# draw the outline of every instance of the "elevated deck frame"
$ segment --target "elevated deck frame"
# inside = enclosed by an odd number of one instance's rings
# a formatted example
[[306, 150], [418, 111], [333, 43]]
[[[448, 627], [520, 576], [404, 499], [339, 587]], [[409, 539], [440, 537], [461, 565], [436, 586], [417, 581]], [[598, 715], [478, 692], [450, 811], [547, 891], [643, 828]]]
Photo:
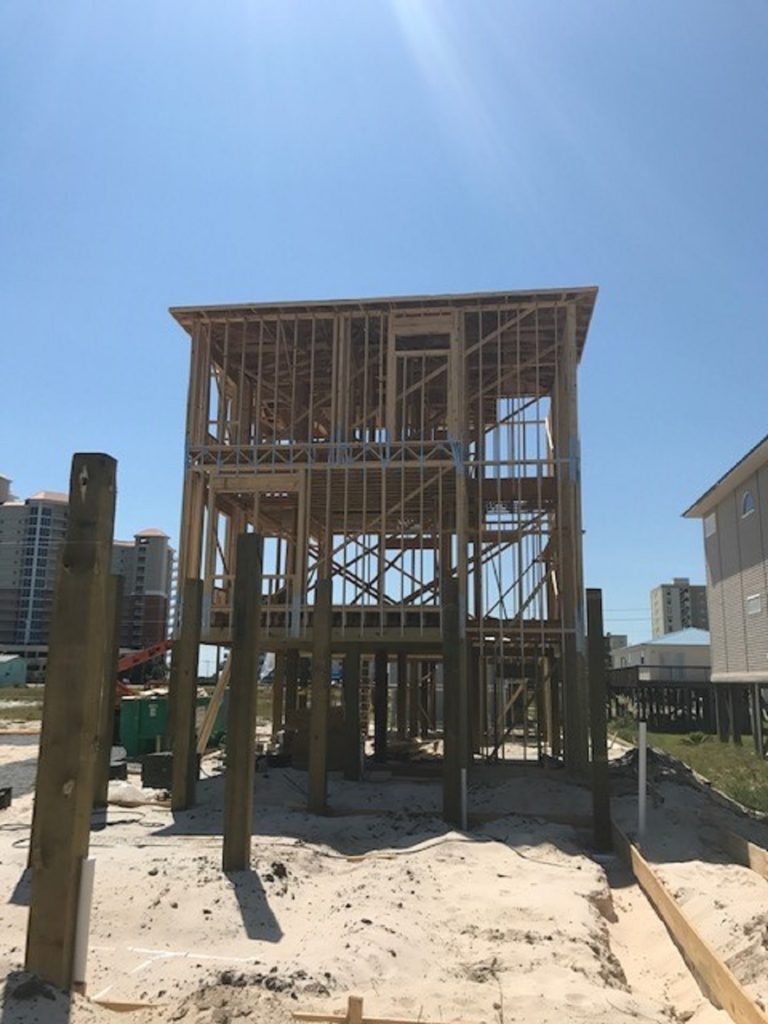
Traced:
[[[577, 409], [577, 370], [596, 296], [592, 287], [526, 292], [175, 308], [170, 312], [191, 337], [179, 578], [203, 578], [203, 643], [231, 644], [237, 534], [253, 530], [265, 537], [259, 647], [279, 653], [312, 651], [315, 590], [319, 579], [333, 579], [332, 648], [334, 656], [387, 652], [406, 660], [418, 676], [440, 674], [443, 646], [441, 586], [450, 577], [458, 582], [462, 673], [466, 672], [472, 749], [487, 758], [502, 755], [512, 715], [522, 724], [526, 751], [531, 728], [537, 748], [582, 768], [587, 763], [586, 658], [581, 532], [580, 461]], [[426, 707], [406, 719], [429, 717]]]

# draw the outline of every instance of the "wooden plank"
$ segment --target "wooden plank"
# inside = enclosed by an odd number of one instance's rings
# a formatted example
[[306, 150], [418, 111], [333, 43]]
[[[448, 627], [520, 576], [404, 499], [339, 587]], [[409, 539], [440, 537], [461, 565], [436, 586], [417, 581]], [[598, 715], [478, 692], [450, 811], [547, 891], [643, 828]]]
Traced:
[[343, 666], [344, 729], [345, 737], [344, 778], [350, 781], [358, 781], [361, 776], [362, 754], [362, 742], [360, 712], [360, 654], [356, 652], [345, 655]]
[[63, 990], [71, 988], [77, 911], [82, 861], [88, 855], [90, 822], [94, 791], [94, 745], [105, 664], [104, 639], [109, 617], [108, 599], [116, 491], [116, 461], [105, 454], [75, 454], [71, 468], [67, 535], [61, 551], [53, 604], [30, 854], [32, 877], [25, 968]]
[[274, 667], [272, 689], [272, 735], [273, 741], [278, 733], [283, 727], [286, 668], [286, 653], [282, 651], [276, 653]]
[[194, 804], [197, 778], [196, 721], [198, 665], [202, 610], [203, 582], [199, 579], [187, 579], [183, 586], [180, 633], [172, 652], [170, 688], [173, 697], [172, 740], [173, 764], [171, 806], [173, 810], [183, 810]]
[[327, 787], [328, 713], [330, 698], [332, 594], [332, 580], [324, 577], [317, 582], [314, 611], [309, 748], [308, 781], [308, 808], [312, 813], [321, 814], [326, 811]]
[[238, 537], [234, 598], [230, 690], [227, 724], [227, 768], [225, 777], [223, 850], [222, 859], [224, 871], [242, 871], [250, 868], [250, 863], [255, 765], [255, 730], [257, 689], [259, 666], [258, 637], [263, 557], [263, 538], [257, 533], [243, 533]]
[[736, 862], [750, 868], [768, 881], [768, 851], [747, 840], [742, 836], [727, 829], [721, 829], [719, 833], [720, 840], [724, 848]]
[[593, 841], [598, 851], [611, 849], [611, 829], [607, 735], [607, 707], [605, 665], [605, 644], [603, 626], [602, 591], [594, 588], [587, 588], [586, 594], [588, 633], [588, 670], [590, 713], [591, 752], [592, 756], [591, 773], [593, 816]]
[[107, 621], [109, 627], [105, 632], [105, 658], [97, 737], [94, 794], [94, 807], [107, 807], [110, 766], [115, 717], [117, 672], [119, 653], [124, 585], [123, 576], [112, 575], [109, 580]]
[[684, 911], [668, 891], [659, 877], [637, 848], [628, 839], [615, 823], [613, 829], [614, 846], [627, 862], [641, 887], [652, 904], [704, 990], [715, 1004], [725, 1010], [736, 1024], [768, 1024], [768, 1015], [758, 1007], [752, 998], [706, 940], [702, 938]]
[[220, 671], [203, 719], [197, 741], [197, 753], [202, 756], [205, 752], [226, 690], [229, 683], [231, 671], [231, 656]]
[[387, 758], [388, 718], [388, 658], [385, 650], [376, 650], [374, 661], [374, 760], [378, 762], [385, 762]]

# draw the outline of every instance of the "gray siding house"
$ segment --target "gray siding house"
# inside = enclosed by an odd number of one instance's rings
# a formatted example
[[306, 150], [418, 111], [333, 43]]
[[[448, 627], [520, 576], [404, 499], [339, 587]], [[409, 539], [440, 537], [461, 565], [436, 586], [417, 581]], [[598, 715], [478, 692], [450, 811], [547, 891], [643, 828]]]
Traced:
[[768, 686], [768, 435], [730, 469], [684, 513], [685, 518], [702, 518], [704, 539], [713, 683], [728, 684], [726, 692], [731, 705], [730, 718], [745, 713], [740, 707], [748, 688], [756, 742], [762, 749], [761, 706], [763, 687]]

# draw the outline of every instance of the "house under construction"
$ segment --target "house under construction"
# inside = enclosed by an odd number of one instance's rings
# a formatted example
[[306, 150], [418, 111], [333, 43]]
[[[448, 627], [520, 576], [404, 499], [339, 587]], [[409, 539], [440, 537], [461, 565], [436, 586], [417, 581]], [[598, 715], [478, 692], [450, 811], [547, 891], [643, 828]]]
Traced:
[[231, 645], [238, 535], [253, 532], [263, 537], [258, 649], [276, 653], [276, 686], [286, 697], [279, 716], [295, 708], [305, 660], [317, 651], [318, 596], [326, 586], [330, 653], [348, 665], [359, 694], [371, 678], [384, 681], [377, 710], [377, 741], [386, 744], [388, 665], [397, 676], [396, 722], [400, 736], [446, 731], [447, 758], [449, 719], [460, 734], [459, 759], [502, 757], [512, 729], [528, 750], [560, 756], [573, 768], [586, 765], [588, 740], [577, 385], [576, 375], [598, 289], [588, 287], [537, 291], [173, 308], [171, 313], [191, 337], [191, 356], [179, 578], [203, 580], [201, 641]]

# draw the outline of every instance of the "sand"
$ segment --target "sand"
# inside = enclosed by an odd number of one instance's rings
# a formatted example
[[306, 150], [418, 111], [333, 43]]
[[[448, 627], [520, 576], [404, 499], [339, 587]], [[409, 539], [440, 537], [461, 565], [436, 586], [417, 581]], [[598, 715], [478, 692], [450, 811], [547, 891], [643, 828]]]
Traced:
[[[236, 1018], [288, 1021], [294, 1009], [343, 1012], [348, 993], [364, 996], [366, 1014], [436, 1021], [531, 1022], [650, 1020], [727, 1021], [702, 996], [658, 918], [617, 858], [589, 856], [586, 835], [577, 828], [535, 818], [537, 810], [579, 821], [590, 813], [589, 792], [552, 770], [498, 768], [474, 771], [469, 798], [475, 824], [467, 835], [448, 829], [439, 818], [441, 795], [438, 777], [408, 779], [380, 771], [360, 784], [330, 776], [331, 817], [317, 818], [304, 813], [306, 775], [288, 768], [257, 774], [252, 872], [225, 876], [220, 872], [222, 779], [218, 756], [206, 757], [198, 808], [176, 816], [166, 806], [113, 807], [97, 822], [90, 847], [97, 863], [88, 970], [88, 996], [111, 1000], [146, 1001], [160, 1007], [121, 1019], [76, 996], [71, 1002], [51, 992], [15, 998], [23, 957], [28, 895], [26, 863], [36, 745], [28, 736], [0, 736], [0, 773], [12, 776], [21, 794], [0, 818], [0, 883], [11, 898], [0, 906], [0, 963], [8, 975], [1, 1024], [41, 1020], [87, 1024], [118, 1019], [144, 1024], [181, 1020], [188, 1024], [219, 1024]], [[696, 895], [713, 903], [721, 887], [718, 879], [703, 872]], [[768, 910], [768, 895], [753, 886], [752, 915]], [[619, 800], [620, 813], [631, 816], [631, 796]], [[657, 814], [667, 815], [676, 801], [671, 794]], [[688, 799], [686, 788], [668, 781], [667, 787]], [[663, 871], [677, 871], [679, 863], [665, 861]]]

